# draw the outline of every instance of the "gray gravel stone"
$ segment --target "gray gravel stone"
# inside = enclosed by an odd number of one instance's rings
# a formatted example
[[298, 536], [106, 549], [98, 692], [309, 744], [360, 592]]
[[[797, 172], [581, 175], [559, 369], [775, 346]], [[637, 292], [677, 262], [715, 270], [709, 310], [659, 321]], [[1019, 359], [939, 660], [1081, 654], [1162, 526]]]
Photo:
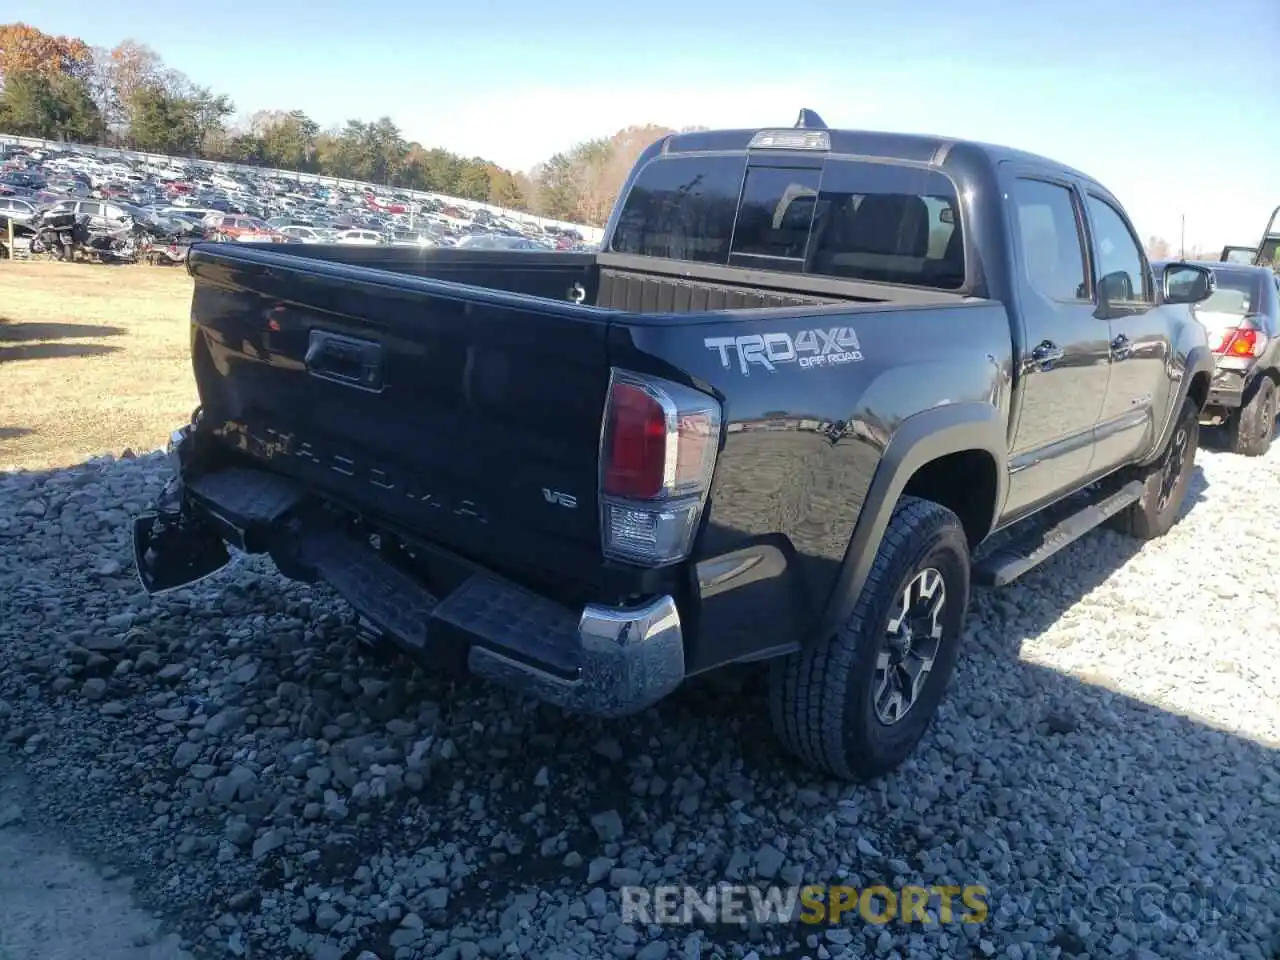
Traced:
[[[1280, 453], [1252, 460], [1207, 451], [1199, 456], [1207, 491], [1168, 536], [1144, 547], [1099, 530], [1007, 590], [975, 590], [964, 651], [950, 694], [916, 755], [895, 775], [865, 787], [827, 783], [783, 759], [770, 743], [758, 670], [690, 684], [658, 709], [616, 723], [569, 717], [477, 683], [453, 680], [389, 652], [368, 653], [356, 643], [350, 610], [324, 586], [284, 582], [263, 557], [243, 557], [203, 583], [147, 600], [129, 575], [128, 517], [156, 495], [165, 477], [159, 458], [103, 461], [50, 473], [0, 475], [0, 760], [25, 766], [34, 788], [14, 816], [70, 834], [79, 847], [127, 871], [139, 900], [174, 920], [201, 956], [478, 960], [483, 957], [745, 960], [749, 957], [1050, 957], [1271, 958], [1280, 938], [1280, 660], [1259, 655], [1258, 638], [1280, 635], [1280, 610], [1252, 600], [1275, 592], [1265, 558], [1280, 556], [1280, 524], [1237, 522], [1232, 502], [1280, 511]], [[685, 882], [701, 889], [730, 878], [742, 883], [977, 883], [989, 888], [990, 917], [982, 926], [700, 929], [622, 925], [617, 886]], [[1249, 599], [1249, 630], [1222, 631], [1222, 607]], [[1131, 906], [1141, 885], [1158, 923]]]

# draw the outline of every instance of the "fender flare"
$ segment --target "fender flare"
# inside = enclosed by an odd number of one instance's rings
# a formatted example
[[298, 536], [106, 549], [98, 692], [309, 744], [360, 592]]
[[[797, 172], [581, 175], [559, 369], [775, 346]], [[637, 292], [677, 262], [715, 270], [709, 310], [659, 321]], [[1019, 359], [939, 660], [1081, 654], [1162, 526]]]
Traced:
[[1152, 452], [1141, 462], [1140, 466], [1146, 466], [1158, 459], [1168, 443], [1181, 410], [1188, 397], [1192, 384], [1198, 375], [1203, 374], [1211, 380], [1216, 366], [1216, 360], [1207, 346], [1197, 345], [1188, 350], [1182, 376], [1178, 384], [1175, 402], [1171, 405]]
[[814, 636], [828, 636], [848, 619], [862, 591], [893, 512], [910, 478], [924, 465], [951, 454], [976, 450], [990, 454], [996, 466], [996, 496], [991, 516], [993, 525], [1007, 493], [1007, 422], [1002, 412], [989, 404], [968, 402], [937, 406], [902, 420], [882, 454], [858, 517], [839, 574]]

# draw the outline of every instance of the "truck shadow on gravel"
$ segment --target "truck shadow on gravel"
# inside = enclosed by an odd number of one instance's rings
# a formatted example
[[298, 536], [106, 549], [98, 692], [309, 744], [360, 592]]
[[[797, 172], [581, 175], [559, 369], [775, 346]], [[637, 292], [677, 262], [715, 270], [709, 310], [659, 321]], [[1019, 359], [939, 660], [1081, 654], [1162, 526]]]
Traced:
[[[134, 581], [124, 519], [157, 491], [165, 476], [159, 457], [0, 477], [0, 746], [31, 775], [27, 818], [92, 860], [130, 873], [139, 902], [168, 916], [198, 955], [354, 959], [366, 948], [379, 956], [542, 956], [557, 946], [569, 956], [661, 958], [683, 956], [813, 956], [818, 930], [793, 924], [620, 929], [616, 888], [629, 885], [743, 883], [982, 883], [990, 889], [990, 923], [947, 931], [863, 924], [829, 934], [828, 951], [866, 936], [858, 952], [905, 950], [909, 937], [922, 937], [939, 956], [988, 956], [981, 944], [1026, 943], [1029, 957], [1053, 944], [1066, 956], [1150, 941], [1157, 956], [1189, 955], [1149, 922], [1135, 934], [1132, 908], [1099, 899], [1098, 890], [1130, 891], [1145, 877], [1168, 893], [1185, 880], [1202, 902], [1229, 881], [1268, 879], [1263, 866], [1241, 874], [1239, 858], [1276, 863], [1277, 751], [1145, 702], [1090, 680], [1027, 659], [1090, 646], [1120, 616], [1096, 599], [1140, 546], [1109, 531], [1095, 531], [1005, 591], [975, 591], [963, 659], [939, 715], [918, 751], [897, 774], [869, 786], [830, 782], [781, 756], [768, 729], [761, 669], [734, 669], [689, 683], [655, 710], [613, 723], [570, 716], [479, 683], [426, 672], [395, 652], [360, 649], [347, 608], [324, 588], [283, 582], [265, 562], [246, 559], [189, 590], [148, 601]], [[1196, 936], [1263, 944], [1260, 919], [1213, 923], [1201, 916]], [[1134, 669], [1155, 655], [1134, 617], [1117, 642], [1133, 644]], [[1186, 509], [1192, 516], [1208, 485], [1198, 467]]]

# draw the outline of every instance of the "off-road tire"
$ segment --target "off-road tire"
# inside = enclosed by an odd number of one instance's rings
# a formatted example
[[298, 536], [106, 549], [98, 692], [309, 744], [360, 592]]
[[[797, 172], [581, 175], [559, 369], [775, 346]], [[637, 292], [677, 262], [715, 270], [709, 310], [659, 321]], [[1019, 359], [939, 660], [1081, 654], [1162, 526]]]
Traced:
[[1275, 382], [1266, 373], [1258, 375], [1248, 390], [1245, 401], [1240, 408], [1232, 412], [1226, 423], [1226, 431], [1231, 450], [1236, 454], [1252, 457], [1265, 455], [1271, 447], [1276, 425], [1278, 393]]
[[[930, 724], [954, 670], [969, 597], [970, 557], [966, 535], [956, 514], [937, 503], [907, 496], [896, 505], [865, 585], [847, 622], [834, 634], [772, 663], [768, 682], [772, 726], [785, 749], [809, 765], [843, 780], [867, 780], [895, 770], [913, 751]], [[931, 568], [941, 573], [946, 598], [937, 620], [943, 628], [932, 668], [912, 706], [895, 724], [887, 725], [879, 719], [874, 701], [876, 663], [891, 615], [902, 593], [918, 574]]]
[[[1200, 411], [1194, 400], [1188, 398], [1181, 409], [1165, 449], [1157, 461], [1139, 470], [1134, 477], [1143, 484], [1143, 492], [1138, 500], [1115, 516], [1112, 525], [1117, 531], [1140, 540], [1151, 540], [1164, 536], [1176, 522], [1191, 482], [1195, 456], [1199, 446]], [[1177, 473], [1167, 500], [1162, 505], [1161, 500], [1168, 469]]]

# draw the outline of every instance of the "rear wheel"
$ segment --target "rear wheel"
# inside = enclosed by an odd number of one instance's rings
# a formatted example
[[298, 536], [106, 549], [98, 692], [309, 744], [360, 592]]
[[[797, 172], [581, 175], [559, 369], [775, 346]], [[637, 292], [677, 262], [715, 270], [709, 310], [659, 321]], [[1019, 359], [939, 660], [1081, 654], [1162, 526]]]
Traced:
[[1155, 463], [1142, 469], [1138, 477], [1144, 486], [1140, 499], [1117, 515], [1114, 522], [1116, 530], [1144, 541], [1164, 536], [1175, 523], [1190, 484], [1196, 452], [1198, 448], [1200, 409], [1189, 397], [1184, 403], [1164, 453]]
[[1260, 374], [1247, 392], [1247, 399], [1239, 409], [1233, 411], [1226, 424], [1227, 435], [1232, 451], [1238, 454], [1253, 457], [1265, 455], [1271, 447], [1278, 412], [1277, 404], [1280, 399], [1275, 382], [1267, 374]]
[[770, 711], [774, 729], [785, 748], [808, 764], [843, 779], [867, 779], [891, 772], [911, 754], [932, 720], [955, 666], [969, 596], [970, 560], [966, 536], [956, 514], [935, 503], [905, 496], [895, 509], [867, 581], [848, 621], [834, 634], [772, 664], [770, 676]]

